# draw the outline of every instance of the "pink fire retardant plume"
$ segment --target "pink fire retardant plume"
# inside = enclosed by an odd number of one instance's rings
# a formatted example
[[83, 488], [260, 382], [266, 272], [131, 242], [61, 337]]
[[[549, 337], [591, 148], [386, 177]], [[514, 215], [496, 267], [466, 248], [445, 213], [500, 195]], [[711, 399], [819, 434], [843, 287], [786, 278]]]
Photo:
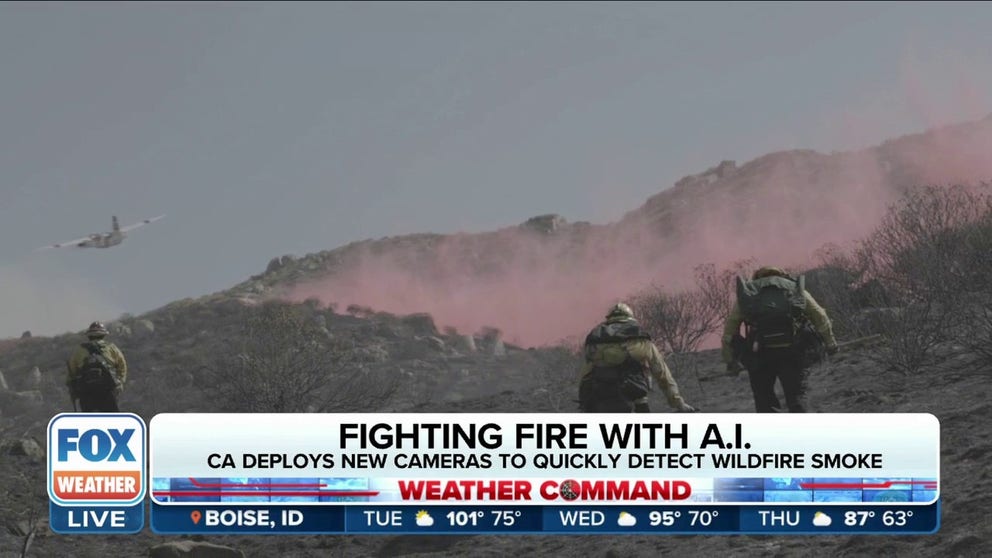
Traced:
[[507, 341], [525, 346], [538, 346], [581, 336], [604, 315], [609, 306], [654, 282], [672, 289], [690, 288], [695, 265], [712, 262], [719, 267], [744, 259], [797, 268], [811, 263], [814, 252], [828, 242], [844, 245], [867, 235], [904, 188], [927, 183], [975, 182], [992, 178], [992, 117], [976, 123], [944, 127], [925, 134], [904, 137], [864, 151], [826, 155], [808, 151], [775, 152], [738, 167], [715, 169], [688, 179], [648, 200], [644, 205], [610, 225], [566, 224], [549, 233], [526, 227], [514, 227], [479, 235], [428, 236], [370, 242], [349, 248], [341, 264], [327, 277], [294, 286], [287, 296], [294, 301], [315, 297], [343, 308], [352, 303], [398, 314], [430, 312], [439, 326], [450, 326], [468, 334], [489, 325], [503, 330]]

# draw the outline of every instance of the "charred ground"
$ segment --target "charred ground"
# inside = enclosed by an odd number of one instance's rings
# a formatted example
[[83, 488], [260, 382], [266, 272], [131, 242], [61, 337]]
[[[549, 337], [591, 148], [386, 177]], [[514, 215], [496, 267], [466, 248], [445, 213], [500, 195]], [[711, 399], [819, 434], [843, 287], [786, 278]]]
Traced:
[[[651, 556], [660, 554], [762, 556], [859, 556], [873, 554], [909, 556], [984, 556], [992, 552], [992, 526], [983, 515], [992, 503], [992, 480], [987, 462], [992, 454], [992, 438], [986, 420], [991, 413], [988, 363], [964, 346], [949, 342], [934, 349], [940, 365], [910, 375], [884, 368], [874, 357], [877, 347], [843, 353], [812, 370], [811, 391], [816, 412], [931, 412], [941, 419], [943, 526], [937, 535], [908, 537], [552, 537], [509, 536], [503, 537], [211, 537], [209, 541], [243, 550], [246, 556], [496, 556], [519, 555]], [[438, 334], [427, 317], [353, 316], [335, 314], [326, 309], [299, 305], [292, 307], [321, 324], [332, 338], [353, 343], [358, 370], [386, 374], [398, 389], [374, 411], [451, 412], [564, 412], [573, 410], [575, 358], [565, 349], [523, 349], [498, 344], [491, 338]], [[69, 408], [62, 385], [61, 358], [78, 341], [78, 333], [64, 336], [21, 340], [2, 354], [9, 390], [1, 395], [5, 441], [0, 466], [5, 533], [0, 536], [6, 555], [17, 556], [29, 532], [35, 531], [29, 556], [145, 556], [152, 546], [172, 539], [147, 533], [126, 537], [68, 537], [51, 534], [46, 526], [43, 445], [45, 427], [51, 415]], [[229, 298], [185, 302], [142, 317], [116, 322], [117, 340], [131, 359], [134, 376], [122, 404], [149, 420], [156, 412], [217, 411], [214, 378], [200, 367], [207, 356], [237, 344], [245, 314], [263, 311]], [[752, 412], [747, 380], [724, 377], [716, 351], [702, 351], [684, 360], [676, 375], [688, 400], [709, 412]], [[658, 411], [667, 411], [661, 398], [652, 401]]]

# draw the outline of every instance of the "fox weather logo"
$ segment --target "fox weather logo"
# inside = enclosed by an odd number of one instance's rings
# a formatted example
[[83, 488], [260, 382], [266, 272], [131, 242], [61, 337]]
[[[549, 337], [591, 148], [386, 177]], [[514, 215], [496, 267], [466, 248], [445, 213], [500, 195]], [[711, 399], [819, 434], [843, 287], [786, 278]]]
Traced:
[[64, 413], [56, 416], [50, 421], [48, 429], [48, 490], [51, 501], [64, 506], [92, 505], [125, 506], [141, 502], [145, 494], [146, 447], [145, 424], [141, 418], [131, 413], [99, 414]]

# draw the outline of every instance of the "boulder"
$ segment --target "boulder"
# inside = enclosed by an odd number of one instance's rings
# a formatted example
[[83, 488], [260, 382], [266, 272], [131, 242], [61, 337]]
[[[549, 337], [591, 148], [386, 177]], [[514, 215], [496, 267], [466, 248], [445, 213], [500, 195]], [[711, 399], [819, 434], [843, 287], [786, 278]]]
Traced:
[[147, 338], [153, 335], [155, 331], [155, 326], [153, 322], [146, 319], [142, 319], [133, 323], [132, 328], [133, 335], [137, 338]]
[[39, 368], [35, 365], [28, 373], [25, 380], [25, 387], [30, 390], [37, 390], [41, 386], [42, 380], [42, 374]]
[[284, 255], [271, 259], [266, 269], [266, 274], [275, 272], [291, 264], [296, 261], [295, 256], [289, 255]]
[[732, 160], [724, 160], [719, 163], [715, 170], [716, 174], [719, 178], [724, 178], [732, 174], [736, 171], [736, 162]]
[[561, 215], [553, 214], [545, 214], [528, 219], [521, 227], [545, 234], [553, 234], [568, 223]]
[[459, 351], [465, 353], [473, 353], [477, 351], [477, 347], [473, 335], [458, 335], [454, 337], [453, 344], [454, 348]]
[[430, 336], [425, 338], [425, 341], [427, 345], [436, 350], [442, 352], [446, 349], [446, 345], [443, 340], [435, 336]]
[[492, 345], [490, 351], [490, 355], [497, 357], [502, 357], [506, 356], [506, 349], [502, 339], [496, 339]]
[[401, 338], [401, 329], [398, 325], [391, 321], [382, 321], [377, 323], [376, 323], [372, 329], [372, 336], [379, 337], [384, 339], [395, 340]]
[[30, 338], [32, 337], [32, 334], [30, 330], [27, 330], [23, 332], [20, 337], [23, 339]]
[[321, 262], [316, 260], [308, 260], [305, 264], [305, 269], [308, 271], [315, 271], [320, 270], [323, 266]]
[[150, 548], [149, 553], [150, 558], [245, 558], [243, 551], [229, 547], [206, 542], [183, 540], [163, 543]]
[[432, 316], [427, 313], [416, 313], [411, 315], [403, 316], [400, 320], [403, 325], [411, 329], [414, 335], [425, 336], [436, 336], [438, 332]]
[[263, 294], [267, 289], [264, 283], [260, 281], [254, 281], [249, 284], [247, 291], [248, 290], [250, 294]]
[[6, 380], [2, 371], [1, 369], [0, 371], [0, 392], [4, 392], [9, 390], [9, 386]]
[[484, 327], [476, 334], [479, 338], [477, 345], [478, 349], [491, 356], [501, 357], [506, 355], [506, 351], [505, 346], [502, 340], [502, 332], [498, 328], [488, 327]]
[[9, 455], [27, 456], [32, 460], [38, 462], [44, 461], [45, 457], [45, 451], [37, 441], [32, 438], [25, 438], [14, 441], [7, 451]]

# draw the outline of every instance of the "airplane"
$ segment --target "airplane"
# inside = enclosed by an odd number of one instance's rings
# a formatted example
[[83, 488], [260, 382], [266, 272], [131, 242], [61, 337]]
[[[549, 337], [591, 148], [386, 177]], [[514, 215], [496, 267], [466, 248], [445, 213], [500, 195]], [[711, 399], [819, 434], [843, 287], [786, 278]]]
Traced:
[[120, 244], [124, 239], [127, 232], [156, 221], [163, 218], [166, 215], [161, 215], [124, 227], [120, 227], [116, 216], [112, 216], [112, 231], [104, 233], [95, 233], [88, 236], [40, 248], [39, 250], [67, 247], [92, 248], [108, 248]]

